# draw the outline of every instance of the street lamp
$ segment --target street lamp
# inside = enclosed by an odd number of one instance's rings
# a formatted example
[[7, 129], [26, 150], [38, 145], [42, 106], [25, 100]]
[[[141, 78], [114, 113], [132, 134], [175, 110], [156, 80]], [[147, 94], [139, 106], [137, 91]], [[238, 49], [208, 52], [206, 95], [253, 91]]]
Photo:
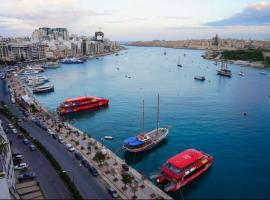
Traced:
[[75, 185], [74, 173], [74, 169], [82, 166], [82, 164], [79, 164], [79, 166], [75, 166], [71, 169], [73, 170], [63, 170], [62, 173], [66, 173], [71, 172], [72, 174], [72, 181], [74, 184]]

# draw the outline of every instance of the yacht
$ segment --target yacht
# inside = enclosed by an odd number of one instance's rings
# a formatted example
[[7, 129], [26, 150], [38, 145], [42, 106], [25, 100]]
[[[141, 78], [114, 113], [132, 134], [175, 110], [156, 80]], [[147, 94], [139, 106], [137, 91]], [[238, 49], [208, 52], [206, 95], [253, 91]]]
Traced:
[[142, 124], [142, 132], [134, 137], [130, 137], [124, 140], [124, 144], [123, 147], [129, 152], [136, 153], [146, 151], [151, 149], [156, 146], [160, 143], [165, 139], [169, 132], [169, 128], [160, 128], [159, 125], [159, 94], [158, 96], [157, 116], [157, 128], [149, 132], [145, 133], [144, 130], [144, 99], [143, 101], [143, 105]]
[[223, 63], [222, 61], [220, 70], [217, 70], [217, 75], [228, 77], [231, 77], [232, 75], [231, 70], [229, 70], [227, 65], [224, 61]]
[[40, 93], [53, 92], [54, 90], [54, 86], [52, 85], [45, 85], [43, 86], [34, 87], [33, 89], [33, 93]]

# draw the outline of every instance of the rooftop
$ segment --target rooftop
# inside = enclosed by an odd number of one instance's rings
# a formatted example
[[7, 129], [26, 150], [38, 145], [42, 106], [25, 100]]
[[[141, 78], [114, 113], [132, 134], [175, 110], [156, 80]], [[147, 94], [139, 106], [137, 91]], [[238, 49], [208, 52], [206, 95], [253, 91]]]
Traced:
[[202, 158], [204, 154], [201, 152], [194, 149], [188, 149], [180, 153], [173, 157], [171, 157], [168, 161], [168, 163], [177, 168], [182, 169], [186, 168], [187, 167], [191, 164], [195, 162], [201, 158]]

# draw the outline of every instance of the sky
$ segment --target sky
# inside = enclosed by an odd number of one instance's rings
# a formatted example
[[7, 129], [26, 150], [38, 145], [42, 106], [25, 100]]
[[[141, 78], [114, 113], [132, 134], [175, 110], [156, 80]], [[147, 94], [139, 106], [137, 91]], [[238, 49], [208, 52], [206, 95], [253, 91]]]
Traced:
[[152, 40], [156, 39], [163, 40], [202, 39], [207, 39], [212, 37], [217, 33], [223, 38], [264, 39], [270, 39], [270, 0], [167, 0], [0, 0], [0, 35], [5, 36], [30, 36], [33, 31], [40, 27], [67, 27], [70, 33], [89, 36], [99, 29], [105, 33], [105, 37], [115, 40], [121, 41]]

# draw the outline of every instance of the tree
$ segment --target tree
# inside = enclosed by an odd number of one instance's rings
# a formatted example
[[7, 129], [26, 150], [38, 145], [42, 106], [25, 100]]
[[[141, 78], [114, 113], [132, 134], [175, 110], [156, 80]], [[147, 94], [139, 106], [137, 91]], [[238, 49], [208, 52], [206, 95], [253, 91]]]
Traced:
[[8, 143], [4, 142], [6, 141], [1, 141], [0, 144], [0, 156], [3, 152], [3, 151]]
[[99, 163], [100, 164], [102, 164], [104, 161], [106, 157], [101, 151], [100, 151], [96, 152], [96, 153], [93, 159], [93, 160]]
[[130, 184], [132, 182], [132, 178], [130, 174], [126, 173], [122, 173], [121, 175], [122, 177], [122, 181], [124, 184], [125, 186], [121, 189], [125, 190], [127, 188], [127, 184]]

